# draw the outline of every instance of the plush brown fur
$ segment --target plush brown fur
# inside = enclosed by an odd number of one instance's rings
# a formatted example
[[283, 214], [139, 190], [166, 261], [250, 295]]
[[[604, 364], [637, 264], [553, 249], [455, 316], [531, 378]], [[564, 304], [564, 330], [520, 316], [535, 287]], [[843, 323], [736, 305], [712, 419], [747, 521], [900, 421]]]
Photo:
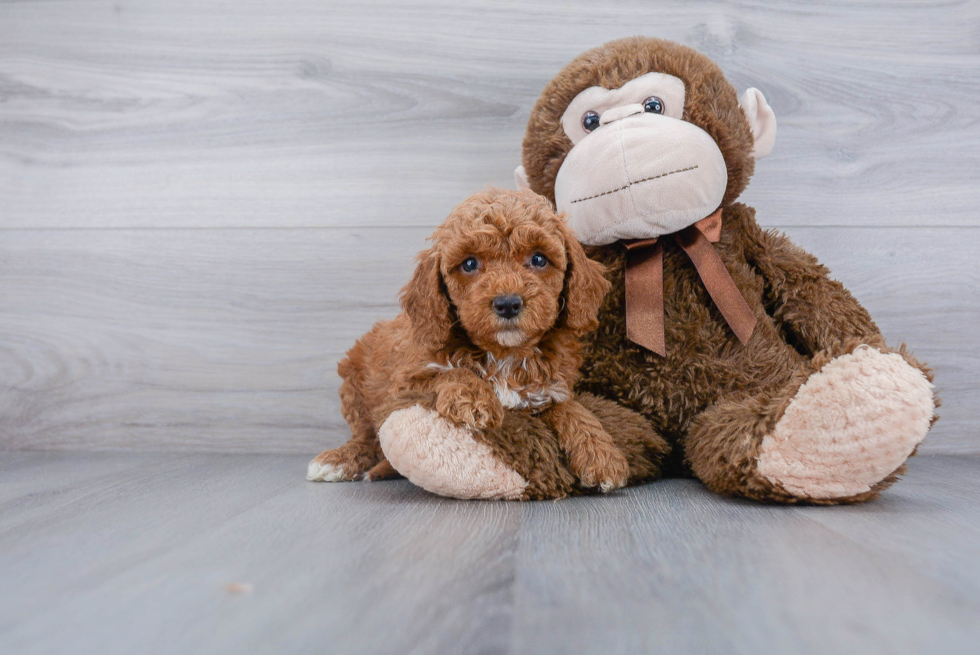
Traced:
[[[374, 480], [393, 476], [393, 469], [384, 463], [376, 431], [388, 415], [407, 401], [421, 402], [452, 422], [480, 430], [482, 440], [510, 449], [526, 446], [513, 440], [541, 432], [537, 420], [557, 434], [561, 450], [568, 455], [568, 468], [581, 486], [609, 489], [624, 485], [631, 472], [630, 464], [598, 419], [570, 395], [581, 363], [581, 336], [598, 326], [597, 310], [609, 286], [598, 263], [590, 260], [545, 199], [533, 193], [488, 189], [461, 203], [433, 234], [431, 247], [419, 255], [416, 271], [402, 293], [403, 313], [392, 321], [379, 323], [350, 350], [340, 365], [342, 411], [353, 433], [346, 445], [321, 453], [313, 462], [329, 469], [332, 479], [351, 479], [365, 475]], [[517, 408], [525, 406], [539, 413], [522, 433], [500, 428], [506, 421], [500, 388]], [[494, 300], [515, 293], [524, 303], [517, 317], [503, 319], [493, 308]], [[533, 494], [568, 495], [567, 470], [549, 491], [539, 484]], [[476, 270], [465, 271], [462, 264], [473, 257], [479, 262]], [[545, 266], [531, 265], [536, 252], [548, 258]], [[648, 462], [634, 465], [636, 475], [647, 475]], [[622, 410], [619, 419], [603, 405], [609, 420], [624, 422]], [[546, 475], [528, 468], [529, 481]], [[564, 465], [558, 457], [551, 468]]]
[[[563, 428], [553, 426], [526, 412], [511, 411], [507, 413], [504, 423], [500, 427], [474, 435], [489, 446], [498, 459], [515, 469], [528, 483], [523, 500], [553, 499], [593, 492], [598, 485], [595, 480], [579, 480], [573, 472], [577, 469], [562, 442]], [[576, 398], [580, 407], [610, 435], [618, 451], [622, 453], [629, 465], [627, 484], [639, 484], [658, 477], [663, 459], [669, 450], [667, 443], [654, 432], [643, 417], [611, 401], [588, 394], [577, 394]]]
[[[762, 438], [775, 424], [802, 383], [829, 360], [867, 343], [889, 353], [872, 318], [841, 284], [828, 278], [828, 270], [782, 235], [759, 228], [752, 209], [735, 202], [753, 173], [753, 138], [734, 91], [715, 64], [692, 49], [657, 39], [634, 38], [612, 42], [581, 55], [562, 70], [546, 87], [532, 111], [523, 145], [523, 162], [530, 187], [553, 201], [555, 177], [572, 144], [563, 131], [559, 120], [570, 100], [593, 84], [613, 89], [651, 70], [675, 75], [686, 83], [684, 119], [704, 129], [719, 145], [728, 167], [728, 184], [723, 202], [723, 233], [716, 249], [757, 318], [758, 324], [748, 345], [741, 345], [711, 300], [692, 263], [672, 239], [664, 239], [664, 285], [667, 357], [658, 356], [627, 340], [625, 320], [625, 247], [618, 243], [586, 250], [609, 270], [613, 289], [603, 303], [599, 328], [589, 336], [578, 390], [601, 395], [642, 414], [679, 451], [676, 458], [714, 491], [768, 501], [840, 503], [867, 501], [895, 480], [899, 470], [864, 495], [822, 501], [793, 495], [757, 473], [755, 464]], [[932, 379], [931, 372], [902, 349], [901, 356]]]
[[[521, 500], [547, 500], [594, 493], [599, 489], [578, 479], [570, 466], [568, 454], [564, 451], [556, 430], [539, 416], [527, 410], [506, 410], [501, 426], [474, 431], [474, 439], [488, 446], [497, 459], [516, 471], [528, 484]], [[574, 396], [580, 405], [596, 418], [629, 464], [627, 485], [635, 485], [659, 478], [664, 460], [670, 451], [670, 445], [655, 432], [641, 415], [614, 402], [588, 393], [579, 393]], [[428, 408], [435, 407], [435, 393], [431, 392], [407, 393], [390, 399], [379, 412], [388, 415], [397, 410], [419, 405]], [[384, 460], [369, 473], [366, 479], [379, 480], [399, 476]]]

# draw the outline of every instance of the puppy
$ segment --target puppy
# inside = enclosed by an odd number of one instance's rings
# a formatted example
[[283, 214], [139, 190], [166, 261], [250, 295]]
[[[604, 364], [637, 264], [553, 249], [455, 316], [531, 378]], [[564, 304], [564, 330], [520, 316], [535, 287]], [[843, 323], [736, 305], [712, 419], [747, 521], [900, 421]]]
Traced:
[[488, 189], [462, 202], [433, 234], [431, 247], [418, 255], [416, 272], [401, 294], [402, 313], [392, 321], [380, 322], [351, 349], [338, 368], [343, 381], [340, 390], [343, 414], [352, 429], [352, 438], [341, 447], [321, 453], [309, 464], [309, 480], [337, 481], [361, 478], [378, 479], [397, 475], [382, 454], [376, 432], [399, 397], [415, 397], [450, 421], [476, 429], [500, 426], [505, 408], [533, 410], [556, 432], [572, 471], [584, 486], [608, 491], [625, 485], [629, 470], [626, 460], [592, 413], [571, 397], [581, 362], [580, 337], [597, 326], [597, 311], [608, 288], [601, 265], [587, 258], [582, 248], [547, 200], [531, 192]]

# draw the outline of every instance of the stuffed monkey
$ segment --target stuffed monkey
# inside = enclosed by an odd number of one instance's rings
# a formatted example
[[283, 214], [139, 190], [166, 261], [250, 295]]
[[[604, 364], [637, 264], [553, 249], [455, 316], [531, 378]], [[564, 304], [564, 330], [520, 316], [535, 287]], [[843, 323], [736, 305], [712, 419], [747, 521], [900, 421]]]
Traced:
[[600, 326], [588, 339], [578, 390], [598, 395], [642, 414], [673, 449], [673, 461], [718, 493], [776, 502], [847, 503], [869, 500], [894, 481], [936, 417], [931, 372], [904, 349], [889, 348], [868, 313], [819, 262], [780, 234], [759, 228], [753, 209], [735, 201], [748, 184], [756, 160], [772, 150], [776, 119], [759, 90], [749, 89], [740, 99], [717, 65], [692, 49], [662, 40], [638, 37], [615, 41], [582, 54], [561, 70], [546, 87], [532, 110], [523, 144], [523, 164], [516, 172], [518, 183], [554, 201], [591, 257], [607, 266], [613, 286], [600, 313]]

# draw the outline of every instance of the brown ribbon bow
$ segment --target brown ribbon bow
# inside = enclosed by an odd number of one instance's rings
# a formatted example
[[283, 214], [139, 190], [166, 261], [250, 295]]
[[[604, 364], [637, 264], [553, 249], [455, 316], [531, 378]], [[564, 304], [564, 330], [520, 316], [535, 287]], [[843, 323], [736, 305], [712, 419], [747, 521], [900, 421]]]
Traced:
[[[666, 355], [663, 297], [663, 247], [657, 238], [626, 242], [628, 253], [625, 273], [627, 334], [628, 339], [662, 356]], [[720, 240], [722, 223], [721, 208], [713, 214], [682, 230], [667, 236], [672, 236], [693, 262], [707, 291], [735, 334], [744, 346], [752, 335], [757, 319], [741, 294], [712, 244]]]

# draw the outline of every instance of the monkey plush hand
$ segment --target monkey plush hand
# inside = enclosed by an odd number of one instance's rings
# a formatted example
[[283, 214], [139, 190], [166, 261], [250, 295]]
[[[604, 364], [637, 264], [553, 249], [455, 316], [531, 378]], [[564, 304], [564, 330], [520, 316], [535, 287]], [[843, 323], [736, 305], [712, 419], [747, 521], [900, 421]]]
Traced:
[[715, 492], [767, 501], [837, 503], [868, 500], [894, 481], [936, 417], [931, 373], [903, 349], [889, 349], [867, 311], [813, 258], [779, 234], [759, 228], [752, 208], [736, 202], [753, 172], [755, 159], [770, 153], [775, 137], [775, 117], [759, 90], [749, 89], [740, 99], [714, 63], [688, 47], [656, 39], [630, 37], [579, 55], [548, 84], [532, 111], [523, 144], [523, 164], [516, 172], [517, 181], [553, 201], [591, 257], [607, 266], [613, 286], [600, 312], [600, 326], [588, 339], [578, 390], [602, 396], [642, 414], [673, 447], [676, 469], [689, 469]]

